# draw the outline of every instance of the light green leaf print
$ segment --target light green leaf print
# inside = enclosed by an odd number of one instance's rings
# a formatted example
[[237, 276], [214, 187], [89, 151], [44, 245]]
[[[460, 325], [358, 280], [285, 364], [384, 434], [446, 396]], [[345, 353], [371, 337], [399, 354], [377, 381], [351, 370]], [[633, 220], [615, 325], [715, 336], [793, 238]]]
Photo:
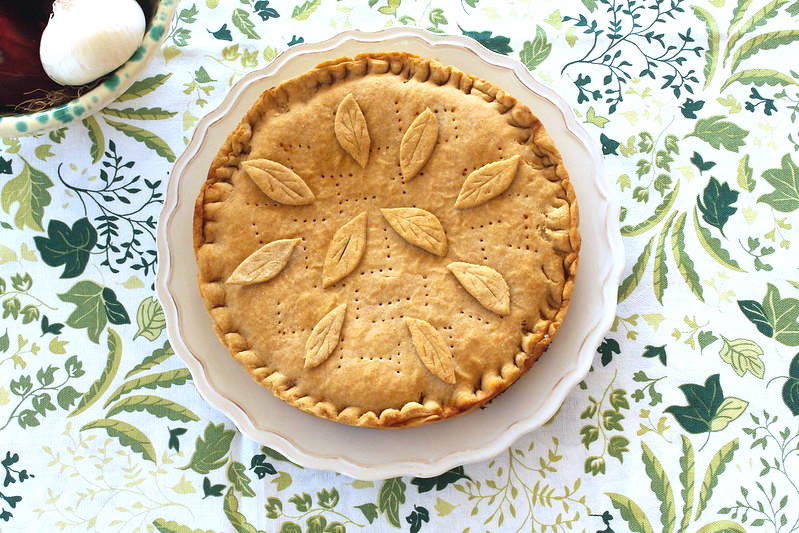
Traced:
[[232, 18], [232, 23], [247, 37], [253, 39], [260, 39], [259, 35], [255, 30], [255, 24], [250, 20], [248, 12], [241, 8], [237, 8], [233, 11]]
[[732, 258], [729, 253], [722, 245], [720, 240], [712, 235], [708, 229], [702, 226], [699, 222], [698, 213], [696, 208], [694, 208], [694, 225], [699, 242], [709, 255], [720, 264], [732, 270], [740, 272], [747, 272], [741, 268], [737, 261]]
[[698, 520], [706, 508], [715, 488], [718, 483], [719, 477], [725, 470], [727, 464], [731, 462], [735, 453], [739, 449], [738, 438], [732, 440], [720, 448], [711, 460], [707, 468], [700, 490], [697, 511], [694, 520]]
[[125, 135], [132, 138], [137, 141], [141, 142], [171, 163], [175, 161], [175, 154], [166, 142], [157, 135], [151, 132], [133, 125], [115, 121], [108, 119], [104, 119], [108, 124]]
[[731, 34], [734, 27], [742, 20], [745, 15], [745, 13], [752, 4], [753, 0], [738, 0], [736, 5], [733, 9], [732, 17], [728, 29], [728, 34]]
[[85, 425], [79, 430], [82, 431], [93, 429], [104, 429], [110, 437], [115, 438], [119, 441], [121, 445], [128, 447], [135, 452], [141, 454], [144, 459], [156, 463], [156, 455], [152, 444], [148, 437], [139, 430], [127, 423], [118, 420], [110, 419], [99, 419]]
[[142, 107], [137, 109], [131, 108], [120, 109], [110, 108], [104, 108], [101, 112], [106, 115], [124, 119], [143, 120], [163, 120], [171, 118], [178, 114], [175, 112], [170, 112], [159, 107], [147, 108]]
[[788, 346], [799, 346], [799, 322], [796, 321], [799, 316], [799, 300], [792, 298], [782, 298], [777, 287], [770, 283], [767, 286], [767, 291], [762, 304], [769, 324], [773, 329], [773, 337], [779, 342]]
[[773, 0], [753, 14], [740, 29], [731, 35], [729, 37], [724, 56], [724, 64], [726, 65], [727, 59], [737, 43], [746, 35], [761, 26], [766, 24], [768, 20], [776, 16], [779, 12], [779, 8], [790, 0]]
[[64, 302], [75, 304], [76, 308], [69, 316], [66, 323], [71, 327], [78, 329], [86, 329], [89, 339], [95, 343], [99, 343], [99, 336], [109, 321], [113, 324], [126, 324], [131, 322], [124, 307], [119, 301], [114, 291], [93, 281], [84, 280], [77, 283], [65, 293], [57, 295]]
[[205, 475], [223, 466], [227, 461], [227, 457], [232, 441], [236, 434], [235, 430], [226, 430], [224, 424], [217, 424], [209, 423], [204, 432], [203, 437], [197, 436], [195, 450], [188, 464], [179, 470], [191, 469], [200, 474]]
[[88, 391], [81, 396], [77, 406], [67, 417], [71, 417], [81, 413], [90, 407], [106, 392], [117, 373], [122, 355], [122, 342], [120, 337], [113, 329], [109, 328], [107, 344], [109, 350], [105, 367], [96, 381], [90, 387]]
[[774, 86], [781, 85], [779, 86], [799, 85], [797, 81], [790, 76], [772, 69], [747, 69], [738, 72], [729, 77], [724, 83], [720, 89], [721, 92], [734, 83], [739, 83], [743, 85], [752, 85], [761, 86], [765, 85]]
[[524, 41], [523, 48], [520, 54], [520, 61], [530, 70], [535, 70], [549, 55], [552, 48], [552, 44], [548, 42], [546, 33], [541, 26], [537, 25], [535, 38], [531, 41]]
[[38, 146], [34, 149], [34, 153], [39, 160], [44, 161], [56, 155], [51, 151], [52, 145], [48, 144], [43, 144]]
[[685, 533], [690, 522], [693, 509], [695, 478], [695, 464], [693, 447], [689, 438], [682, 434], [682, 447], [683, 453], [679, 460], [680, 468], [680, 472], [679, 479], [682, 486], [681, 493], [683, 500], [683, 516], [678, 533]]
[[[396, 16], [396, 12], [401, 4], [402, 0], [386, 0], [386, 5], [382, 6], [378, 8], [378, 12], [379, 12], [385, 15]], [[377, 2], [370, 1], [370, 6]]]
[[401, 524], [399, 514], [399, 506], [405, 502], [405, 494], [406, 486], [401, 478], [392, 478], [385, 481], [381, 487], [378, 496], [378, 507], [380, 511], [385, 517], [389, 524], [397, 528], [401, 528]]
[[246, 517], [238, 511], [239, 503], [232, 487], [228, 489], [228, 490], [224, 498], [223, 509], [231, 525], [236, 532], [237, 533], [262, 533], [249, 523]]
[[722, 146], [729, 151], [736, 152], [745, 144], [745, 139], [750, 132], [727, 120], [725, 115], [716, 115], [711, 117], [697, 120], [694, 131], [685, 137], [695, 136], [710, 144], [714, 148], [718, 149]]
[[14, 218], [14, 224], [19, 230], [27, 227], [40, 232], [44, 231], [42, 224], [44, 208], [50, 205], [52, 199], [48, 190], [54, 185], [47, 175], [30, 165], [24, 158], [20, 158], [23, 163], [23, 167], [18, 176], [6, 182], [0, 193], [0, 204], [5, 213], [10, 213], [12, 205], [18, 204], [18, 208]]
[[315, 12], [321, 4], [321, 0], [308, 0], [303, 3], [294, 7], [291, 17], [296, 20], [303, 21], [309, 18], [311, 14]]
[[117, 388], [108, 398], [104, 406], [106, 409], [113, 401], [130, 392], [143, 388], [149, 389], [164, 388], [169, 388], [173, 385], [182, 385], [192, 379], [190, 372], [185, 368], [178, 369], [144, 376], [125, 382]]
[[706, 525], [698, 529], [696, 533], [747, 533], [747, 530], [742, 526], [734, 521], [726, 520], [717, 520]]
[[618, 301], [619, 303], [626, 299], [635, 289], [642, 278], [650, 256], [651, 255], [652, 247], [655, 237], [652, 237], [645, 247], [635, 264], [633, 265], [631, 273], [623, 280], [619, 287], [618, 294]]
[[742, 61], [751, 57], [762, 50], [771, 50], [781, 46], [787, 45], [799, 40], [799, 30], [782, 30], [759, 35], [743, 43], [732, 56], [731, 61], [731, 69], [734, 73]]
[[127, 91], [117, 98], [116, 102], [124, 102], [142, 97], [154, 91], [166, 83], [172, 75], [172, 73], [167, 74], [160, 74], [134, 82]]
[[151, 355], [146, 357], [130, 371], [126, 374], [125, 379], [128, 379], [132, 376], [143, 371], [145, 371], [164, 362], [174, 355], [174, 352], [169, 342], [170, 341], [165, 341], [162, 348], [156, 348]]
[[663, 226], [656, 245], [653, 269], [653, 286], [655, 295], [658, 302], [662, 304], [662, 300], [665, 290], [668, 286], [668, 268], [666, 262], [667, 257], [665, 244], [668, 233], [675, 217], [678, 213], [674, 212]]
[[749, 403], [746, 401], [736, 397], [725, 398], [710, 422], [709, 428], [711, 432], [716, 432], [724, 430], [730, 423], [740, 417], [745, 411]]
[[740, 187], [748, 192], [752, 192], [756, 186], [756, 182], [753, 178], [753, 170], [749, 165], [749, 154], [745, 154], [741, 159], [737, 168], [737, 182]]
[[706, 10], [698, 6], [690, 6], [699, 20], [705, 23], [708, 43], [708, 47], [705, 53], [705, 65], [703, 71], [705, 78], [704, 88], [707, 89], [713, 79], [719, 58], [720, 46], [720, 35], [718, 25], [713, 16]]
[[245, 497], [255, 497], [256, 493], [251, 486], [251, 478], [246, 473], [246, 467], [241, 463], [237, 461], [232, 461], [229, 465], [227, 471], [227, 478], [231, 483], [234, 489], [239, 492]]
[[144, 299], [140, 304], [137, 311], [137, 320], [138, 330], [133, 339], [142, 336], [151, 341], [155, 341], [161, 334], [166, 326], [165, 316], [159, 301], [151, 296]]
[[684, 280], [692, 292], [696, 295], [699, 300], [704, 302], [703, 293], [703, 289], [698, 275], [695, 269], [693, 261], [687, 253], [685, 249], [685, 240], [684, 229], [687, 213], [681, 213], [675, 222], [671, 237], [671, 247], [673, 256], [678, 269]]
[[95, 117], [88, 117], [82, 121], [88, 132], [88, 136], [91, 143], [90, 152], [93, 164], [97, 164], [102, 159], [104, 152], [104, 148], [106, 143], [104, 134], [100, 126]]
[[775, 190], [758, 198], [758, 202], [762, 202], [766, 203], [778, 211], [785, 212], [791, 212], [799, 209], [799, 167], [793, 161], [790, 154], [785, 154], [782, 159], [782, 164], [781, 168], [768, 169], [763, 173], [763, 177], [767, 182], [773, 186]]
[[669, 479], [664, 469], [652, 450], [642, 441], [642, 458], [647, 476], [650, 478], [652, 490], [660, 502], [661, 520], [662, 529], [663, 533], [671, 533], [674, 529], [676, 521], [676, 510], [673, 492]]
[[159, 418], [168, 418], [169, 420], [187, 422], [200, 420], [194, 412], [187, 408], [170, 400], [156, 396], [146, 395], [134, 395], [121, 400], [109, 408], [106, 417], [111, 417], [122, 412], [140, 412], [145, 411]]
[[736, 339], [730, 340], [722, 336], [722, 345], [719, 354], [723, 361], [731, 365], [737, 374], [742, 377], [747, 372], [751, 372], [755, 377], [763, 379], [765, 371], [765, 366], [761, 358], [763, 351], [761, 347], [753, 341], [746, 339]]
[[[586, 114], [586, 120], [583, 122], [593, 124], [600, 128], [604, 128], [607, 123], [611, 121], [607, 118], [602, 116], [597, 115], [595, 110], [593, 106], [590, 106]], [[627, 177], [627, 187], [630, 187], [629, 181], [629, 177]], [[620, 145], [620, 148], [625, 147], [625, 145]], [[624, 187], [621, 188], [624, 190]], [[634, 145], [633, 148], [634, 151]]]
[[675, 188], [666, 195], [663, 200], [655, 209], [652, 215], [643, 221], [635, 225], [626, 225], [621, 228], [621, 232], [623, 236], [636, 236], [644, 233], [655, 227], [659, 222], [663, 220], [673, 206], [678, 194], [680, 186], [679, 180], [675, 185]]
[[609, 492], [605, 493], [611, 500], [612, 505], [620, 512], [622, 519], [626, 521], [631, 531], [635, 533], [654, 533], [650, 522], [643, 511], [640, 506], [626, 496], [616, 493]]
[[160, 518], [153, 521], [153, 525], [159, 533], [215, 533], [211, 530], [193, 529], [189, 527], [170, 520]]

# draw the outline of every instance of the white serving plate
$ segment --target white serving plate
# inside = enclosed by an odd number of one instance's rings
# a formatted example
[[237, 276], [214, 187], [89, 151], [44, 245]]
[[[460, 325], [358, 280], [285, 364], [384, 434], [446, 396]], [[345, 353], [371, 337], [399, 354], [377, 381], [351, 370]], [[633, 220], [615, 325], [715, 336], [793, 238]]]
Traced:
[[[524, 434], [542, 425], [556, 412], [569, 392], [588, 372], [596, 347], [615, 316], [617, 288], [623, 267], [624, 257], [618, 219], [619, 207], [604, 173], [601, 151], [596, 142], [577, 121], [566, 102], [551, 89], [539, 84], [518, 61], [489, 51], [475, 41], [462, 36], [438, 35], [406, 27], [371, 33], [356, 31], [342, 33], [324, 42], [291, 47], [267, 67], [244, 76], [230, 91], [221, 105], [199, 122], [193, 138], [174, 166], [158, 228], [159, 265], [156, 288], [166, 314], [168, 331], [175, 352], [187, 363], [201, 396], [234, 422], [242, 433], [262, 444], [275, 448], [293, 461], [306, 467], [337, 471], [355, 478], [374, 480], [406, 475], [432, 477], [458, 465], [485, 460], [502, 452]], [[542, 359], [522, 378], [484, 410], [428, 426], [398, 430], [380, 430], [349, 427], [313, 417], [286, 404], [252, 381], [215, 337], [196, 283], [197, 270], [192, 243], [193, 205], [215, 153], [261, 92], [309, 69], [322, 61], [369, 51], [405, 51], [436, 59], [499, 85], [532, 108], [545, 125], [563, 155], [580, 203], [582, 243], [579, 270], [570, 310], [558, 336]]]

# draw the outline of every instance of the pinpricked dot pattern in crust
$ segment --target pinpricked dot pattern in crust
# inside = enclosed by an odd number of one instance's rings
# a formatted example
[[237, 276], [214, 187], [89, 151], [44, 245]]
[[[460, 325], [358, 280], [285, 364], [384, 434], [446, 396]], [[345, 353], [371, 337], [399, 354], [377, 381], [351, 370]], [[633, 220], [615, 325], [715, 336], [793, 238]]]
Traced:
[[[543, 127], [528, 108], [497, 87], [431, 60], [400, 53], [366, 54], [331, 61], [265, 92], [225, 143], [213, 163], [195, 208], [195, 246], [200, 272], [200, 289], [221, 341], [253, 378], [280, 398], [312, 414], [346, 424], [382, 428], [408, 427], [460, 415], [482, 405], [508, 387], [540, 357], [555, 335], [567, 311], [576, 272], [579, 246], [577, 201], [560, 157]], [[274, 160], [298, 173], [317, 197], [311, 206], [284, 207], [264, 196], [239, 168], [243, 161], [262, 158]], [[320, 276], [329, 239], [340, 226], [361, 212], [369, 212], [366, 250], [358, 268], [337, 283], [323, 290]], [[298, 263], [263, 285], [229, 288], [222, 281], [260, 243], [289, 238], [302, 238], [292, 260]], [[418, 207], [436, 215], [449, 239], [446, 257], [438, 257], [407, 242], [386, 226], [380, 208]], [[463, 290], [446, 266], [453, 261], [487, 265], [501, 273], [511, 288], [511, 314], [499, 318]], [[507, 190], [484, 204], [459, 211], [452, 206], [466, 177], [481, 166], [517, 155], [522, 159], [516, 177]], [[443, 334], [455, 357], [456, 384], [441, 381], [418, 362], [402, 319], [409, 316], [427, 321]], [[404, 181], [399, 162], [399, 146], [405, 130], [428, 107], [439, 122], [438, 140], [428, 161], [410, 183]], [[336, 107], [347, 94], [353, 94], [366, 117], [372, 145], [365, 170], [338, 144], [333, 129]], [[305, 341], [325, 311], [345, 303], [349, 306], [338, 346], [325, 362], [308, 371], [302, 369]]]

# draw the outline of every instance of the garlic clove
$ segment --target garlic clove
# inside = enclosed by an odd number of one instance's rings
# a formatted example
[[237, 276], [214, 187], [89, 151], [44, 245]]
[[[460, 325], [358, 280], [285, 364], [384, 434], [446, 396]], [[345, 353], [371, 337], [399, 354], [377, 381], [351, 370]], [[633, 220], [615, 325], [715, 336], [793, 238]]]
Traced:
[[146, 26], [145, 15], [136, 0], [55, 0], [52, 15], [42, 35], [40, 49], [40, 58], [45, 71], [50, 78], [62, 85], [81, 85], [92, 82], [122, 65], [132, 56], [142, 42]]

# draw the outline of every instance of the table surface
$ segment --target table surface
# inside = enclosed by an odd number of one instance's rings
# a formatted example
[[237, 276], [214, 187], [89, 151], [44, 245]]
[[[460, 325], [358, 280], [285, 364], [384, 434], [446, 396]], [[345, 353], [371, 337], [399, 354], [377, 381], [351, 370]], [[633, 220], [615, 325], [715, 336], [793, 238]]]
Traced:
[[[295, 0], [185, 0], [163, 49], [134, 86], [105, 111], [71, 127], [33, 138], [0, 141], [0, 502], [0, 531], [46, 530], [303, 532], [382, 531], [476, 531], [727, 532], [799, 530], [799, 277], [796, 258], [799, 167], [799, 1], [531, 0]], [[154, 295], [154, 228], [172, 162], [188, 141], [197, 120], [217, 104], [234, 81], [297, 42], [323, 39], [348, 28], [375, 30], [400, 24], [469, 35], [495, 51], [519, 59], [543, 82], [556, 88], [602, 145], [609, 177], [617, 185], [628, 266], [621, 286], [616, 320], [600, 346], [591, 372], [548, 424], [491, 461], [457, 468], [433, 479], [403, 478], [370, 483], [300, 467], [246, 439], [197, 395], [188, 373], [167, 342], [162, 311]]]

